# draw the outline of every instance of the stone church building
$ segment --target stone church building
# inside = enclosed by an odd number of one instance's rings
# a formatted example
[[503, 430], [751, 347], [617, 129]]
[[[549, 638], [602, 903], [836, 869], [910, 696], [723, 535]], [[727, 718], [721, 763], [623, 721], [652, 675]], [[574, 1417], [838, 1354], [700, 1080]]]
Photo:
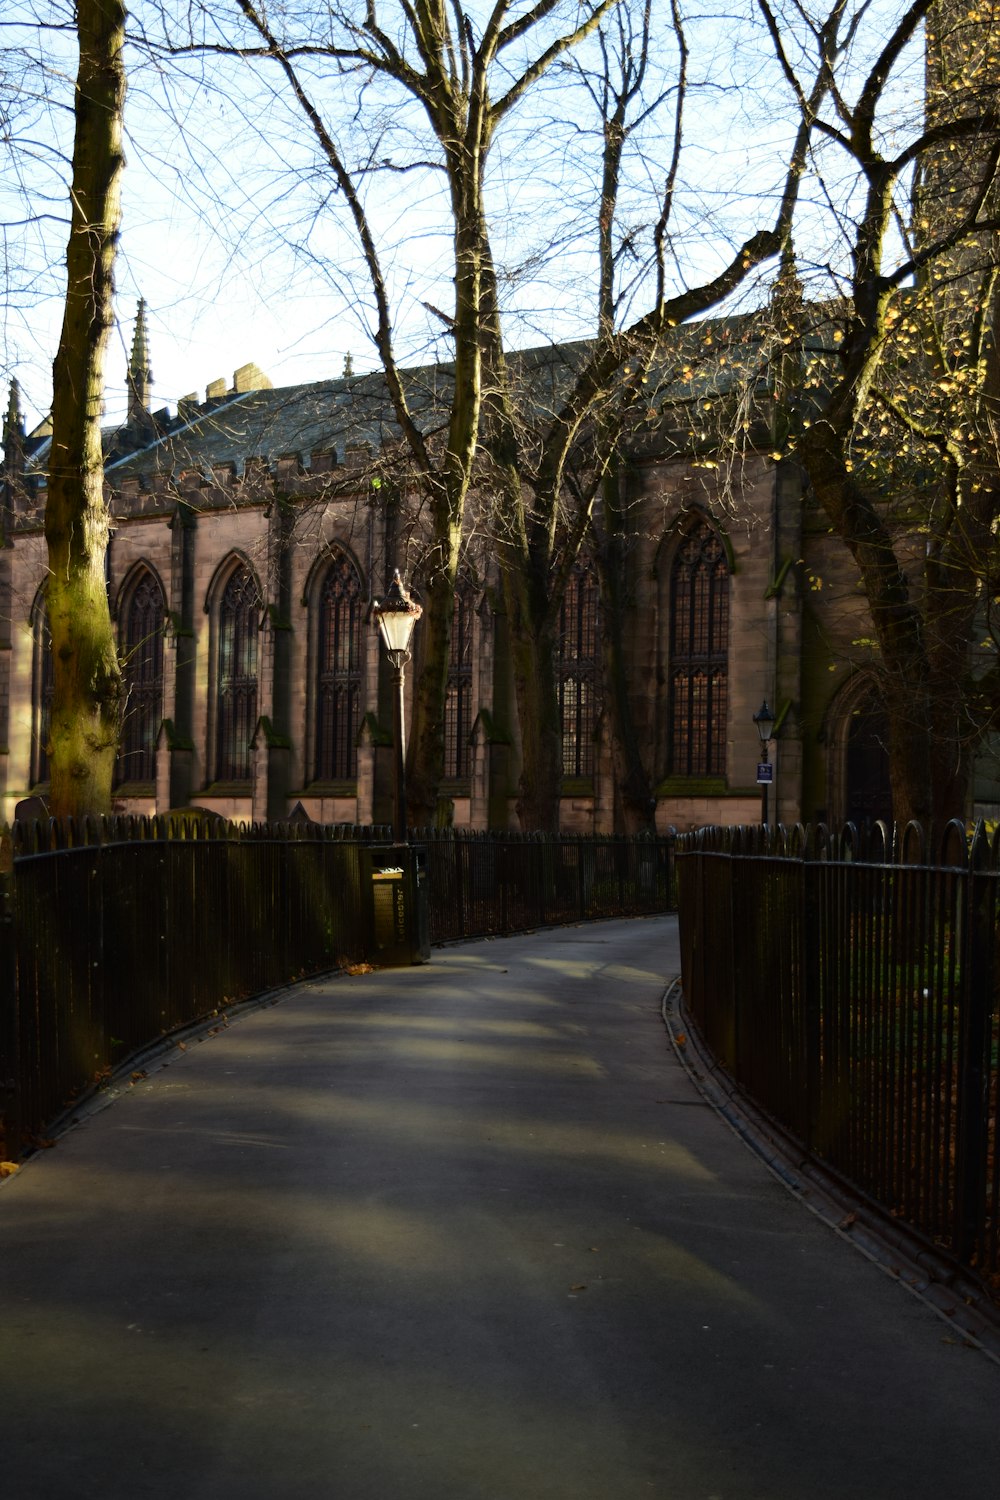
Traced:
[[[285, 817], [297, 809], [324, 823], [388, 821], [391, 806], [391, 696], [369, 607], [398, 564], [419, 595], [420, 577], [405, 518], [371, 479], [371, 459], [387, 438], [381, 378], [352, 376], [278, 390], [252, 365], [179, 402], [177, 412], [152, 411], [145, 314], [140, 302], [129, 372], [128, 421], [106, 435], [106, 484], [114, 522], [106, 578], [129, 688], [116, 785], [117, 809], [141, 814], [195, 805], [241, 820]], [[810, 509], [799, 472], [761, 452], [731, 474], [646, 444], [630, 457], [627, 480], [635, 522], [628, 563], [636, 629], [627, 644], [630, 690], [660, 828], [756, 821], [761, 815], [760, 744], [753, 717], [765, 699], [776, 717], [769, 817], [786, 821], [889, 815], [886, 757], [859, 628], [859, 596], [846, 554]], [[15, 385], [5, 425], [0, 562], [0, 816], [11, 818], [20, 799], [46, 793], [50, 671], [45, 602], [46, 425], [26, 434]], [[457, 596], [446, 726], [445, 813], [457, 827], [513, 827], [519, 766], [518, 729], [500, 590], [486, 549], [471, 561]], [[560, 663], [564, 774], [561, 827], [608, 833], [616, 828], [616, 795], [600, 679], [597, 584], [585, 564], [575, 573], [564, 608]], [[440, 371], [410, 372], [431, 408]]]

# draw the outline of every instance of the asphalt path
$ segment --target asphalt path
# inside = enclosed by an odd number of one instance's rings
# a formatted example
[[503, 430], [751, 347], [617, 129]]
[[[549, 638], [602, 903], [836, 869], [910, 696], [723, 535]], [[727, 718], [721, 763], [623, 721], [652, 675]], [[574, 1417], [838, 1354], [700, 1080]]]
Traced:
[[667, 1045], [659, 999], [679, 966], [674, 919], [593, 925], [435, 951], [431, 965], [303, 984], [201, 1041], [192, 1041], [0, 1186], [0, 1466], [3, 1500], [542, 1500], [943, 1500], [994, 1500], [1000, 1493], [1000, 1368], [802, 1206], [703, 1103]]

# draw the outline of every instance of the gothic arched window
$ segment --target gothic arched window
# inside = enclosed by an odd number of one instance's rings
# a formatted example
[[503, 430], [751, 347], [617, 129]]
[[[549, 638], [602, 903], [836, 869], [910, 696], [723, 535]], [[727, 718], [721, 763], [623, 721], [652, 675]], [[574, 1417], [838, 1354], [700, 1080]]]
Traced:
[[156, 778], [156, 743], [162, 718], [164, 599], [159, 582], [151, 572], [145, 570], [129, 594], [123, 620], [120, 639], [127, 696], [117, 766], [117, 779], [126, 782], [149, 782]]
[[319, 598], [318, 648], [316, 656], [315, 778], [319, 780], [351, 780], [357, 776], [357, 738], [360, 726], [362, 671], [362, 582], [355, 565], [346, 555], [338, 554], [327, 569]]
[[585, 564], [581, 562], [574, 568], [567, 585], [560, 612], [558, 674], [562, 740], [562, 770], [565, 777], [591, 777], [594, 772], [595, 735], [598, 707], [598, 591], [595, 579]]
[[48, 750], [54, 689], [54, 672], [50, 630], [44, 597], [39, 596], [33, 613], [32, 702], [32, 729], [31, 780], [33, 785], [48, 783], [50, 777], [50, 768]]
[[215, 779], [222, 781], [244, 781], [249, 779], [251, 766], [251, 741], [257, 723], [257, 682], [258, 636], [261, 603], [256, 581], [249, 568], [242, 564], [230, 574], [219, 602], [217, 641], [215, 764]]
[[713, 528], [704, 522], [691, 530], [679, 545], [672, 565], [670, 591], [669, 769], [673, 775], [724, 775], [726, 767], [726, 736], [728, 688], [729, 569], [723, 542]]
[[444, 776], [451, 779], [467, 778], [470, 773], [470, 755], [469, 738], [472, 726], [474, 601], [471, 589], [461, 583], [455, 591], [444, 723]]

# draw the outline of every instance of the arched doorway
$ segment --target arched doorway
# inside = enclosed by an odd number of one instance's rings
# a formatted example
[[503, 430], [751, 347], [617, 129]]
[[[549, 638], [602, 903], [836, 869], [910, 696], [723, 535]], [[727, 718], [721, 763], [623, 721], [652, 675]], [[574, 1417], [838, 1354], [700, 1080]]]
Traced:
[[878, 820], [892, 822], [892, 802], [888, 752], [888, 723], [884, 708], [876, 692], [872, 689], [858, 702], [848, 716], [846, 728], [844, 819], [862, 825]]

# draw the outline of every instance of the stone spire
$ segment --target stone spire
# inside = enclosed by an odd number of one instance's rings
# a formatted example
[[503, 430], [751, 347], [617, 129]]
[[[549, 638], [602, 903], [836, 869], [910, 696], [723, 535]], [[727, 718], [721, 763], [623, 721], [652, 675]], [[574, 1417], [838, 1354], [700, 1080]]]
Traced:
[[138, 433], [152, 430], [149, 407], [152, 372], [150, 367], [146, 318], [146, 305], [144, 299], [139, 299], [128, 373], [128, 426]]
[[21, 407], [19, 382], [15, 379], [11, 380], [9, 402], [2, 429], [3, 445], [3, 456], [0, 462], [0, 549], [4, 549], [10, 545], [9, 539], [14, 511], [19, 499], [23, 498], [23, 477], [25, 469], [25, 426]]
[[8, 476], [23, 471], [25, 427], [21, 406], [21, 395], [18, 381], [15, 377], [11, 381], [8, 407], [3, 426], [4, 465]]

